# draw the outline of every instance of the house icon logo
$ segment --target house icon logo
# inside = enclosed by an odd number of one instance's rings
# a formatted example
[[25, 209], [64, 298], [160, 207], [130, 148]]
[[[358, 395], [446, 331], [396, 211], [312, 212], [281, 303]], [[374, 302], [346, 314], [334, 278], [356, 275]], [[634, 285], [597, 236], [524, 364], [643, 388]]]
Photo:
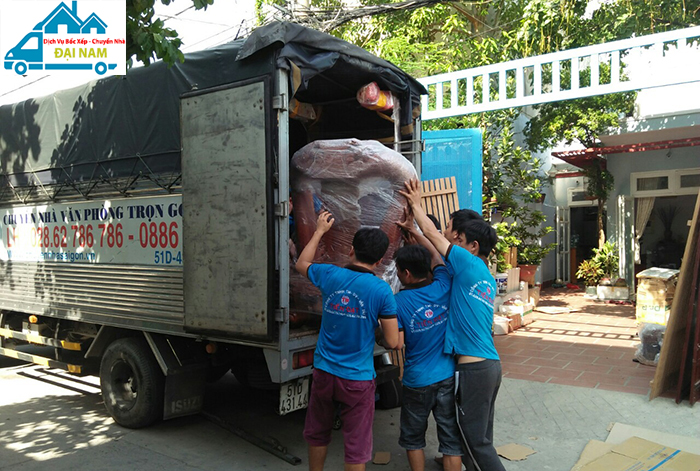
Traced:
[[[4, 53], [3, 69], [21, 75], [26, 75], [33, 70], [54, 71], [93, 71], [98, 75], [103, 75], [107, 72], [125, 74], [126, 49], [125, 32], [125, 0], [104, 0], [100, 1], [74, 0], [69, 5], [61, 0], [57, 5], [50, 2], [35, 0], [22, 0], [23, 11], [20, 16], [30, 21], [33, 17], [40, 20], [27, 32], [14, 28], [18, 33], [12, 41], [3, 23], [0, 45], [15, 44]], [[5, 1], [3, 2], [2, 17], [10, 16], [6, 11]], [[115, 28], [108, 26], [107, 15], [110, 24], [117, 23]], [[35, 7], [27, 8], [29, 3], [34, 3]], [[16, 19], [17, 11], [10, 15]], [[54, 7], [47, 11], [46, 5]], [[21, 37], [18, 43], [16, 37]]]

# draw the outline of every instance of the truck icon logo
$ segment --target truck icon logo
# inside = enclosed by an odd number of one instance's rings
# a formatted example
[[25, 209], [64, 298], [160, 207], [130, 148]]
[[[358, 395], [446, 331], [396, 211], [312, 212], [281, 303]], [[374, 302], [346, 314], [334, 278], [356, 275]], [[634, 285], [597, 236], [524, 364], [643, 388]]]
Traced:
[[[96, 40], [89, 37], [95, 35], [102, 35], [106, 34], [107, 24], [93, 12], [83, 22], [78, 15], [78, 1], [74, 0], [70, 9], [63, 1], [56, 7], [12, 48], [4, 57], [4, 70], [13, 70], [20, 75], [25, 75], [28, 70], [94, 70], [99, 75], [103, 75], [109, 70], [117, 68], [117, 63], [107, 64], [107, 44], [119, 43], [123, 40]], [[44, 61], [44, 48], [45, 44], [58, 44], [62, 47], [55, 47], [52, 59], [61, 59], [61, 61]], [[59, 39], [52, 37], [60, 34], [84, 36], [84, 38], [67, 38], [63, 36]], [[95, 45], [104, 47], [92, 47]]]

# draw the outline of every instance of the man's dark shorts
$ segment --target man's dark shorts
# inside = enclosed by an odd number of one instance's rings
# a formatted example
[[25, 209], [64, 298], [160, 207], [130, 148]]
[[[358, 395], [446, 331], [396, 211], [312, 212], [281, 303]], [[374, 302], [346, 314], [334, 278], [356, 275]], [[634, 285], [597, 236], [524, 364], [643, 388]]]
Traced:
[[453, 376], [440, 382], [421, 388], [413, 388], [403, 385], [403, 404], [401, 412], [401, 421], [399, 445], [406, 450], [416, 450], [426, 448], [425, 434], [428, 426], [428, 419], [431, 412], [435, 418], [439, 443], [439, 452], [446, 455], [461, 456], [462, 452], [460, 433], [457, 425], [454, 398], [455, 381]]
[[313, 370], [313, 380], [303, 435], [310, 446], [326, 446], [330, 443], [332, 429], [337, 403], [341, 404], [341, 419], [343, 423], [343, 430], [345, 450], [345, 463], [352, 464], [361, 464], [370, 461], [373, 446], [372, 433], [376, 385], [375, 380], [359, 381], [344, 379], [318, 369]]

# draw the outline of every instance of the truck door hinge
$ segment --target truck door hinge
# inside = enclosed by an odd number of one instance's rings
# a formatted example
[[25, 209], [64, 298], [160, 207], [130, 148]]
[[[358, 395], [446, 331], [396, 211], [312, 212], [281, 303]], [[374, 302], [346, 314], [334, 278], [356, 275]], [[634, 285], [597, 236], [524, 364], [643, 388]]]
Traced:
[[272, 105], [273, 109], [284, 111], [286, 111], [288, 107], [287, 97], [284, 93], [280, 95], [274, 96], [272, 99]]
[[284, 218], [289, 216], [289, 208], [288, 201], [284, 201], [274, 205], [274, 213], [276, 217]]
[[281, 323], [287, 323], [289, 319], [289, 312], [288, 308], [278, 308], [280, 309], [275, 309], [275, 321]]

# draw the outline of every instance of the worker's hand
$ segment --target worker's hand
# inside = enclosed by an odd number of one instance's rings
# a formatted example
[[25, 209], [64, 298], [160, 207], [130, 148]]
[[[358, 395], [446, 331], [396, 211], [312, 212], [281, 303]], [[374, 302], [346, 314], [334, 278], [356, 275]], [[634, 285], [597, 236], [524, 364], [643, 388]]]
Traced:
[[420, 182], [416, 179], [412, 179], [412, 180], [405, 182], [405, 190], [399, 190], [399, 193], [404, 196], [405, 196], [411, 208], [415, 207], [420, 206], [421, 198]]
[[406, 244], [411, 245], [416, 244], [417, 242], [414, 236], [414, 234], [417, 229], [414, 222], [414, 218], [413, 214], [409, 208], [404, 208], [403, 213], [403, 221], [397, 221], [396, 223], [402, 230], [402, 235]]
[[334, 222], [334, 219], [331, 213], [323, 209], [319, 215], [317, 221], [317, 232], [324, 234], [329, 231], [332, 226]]

